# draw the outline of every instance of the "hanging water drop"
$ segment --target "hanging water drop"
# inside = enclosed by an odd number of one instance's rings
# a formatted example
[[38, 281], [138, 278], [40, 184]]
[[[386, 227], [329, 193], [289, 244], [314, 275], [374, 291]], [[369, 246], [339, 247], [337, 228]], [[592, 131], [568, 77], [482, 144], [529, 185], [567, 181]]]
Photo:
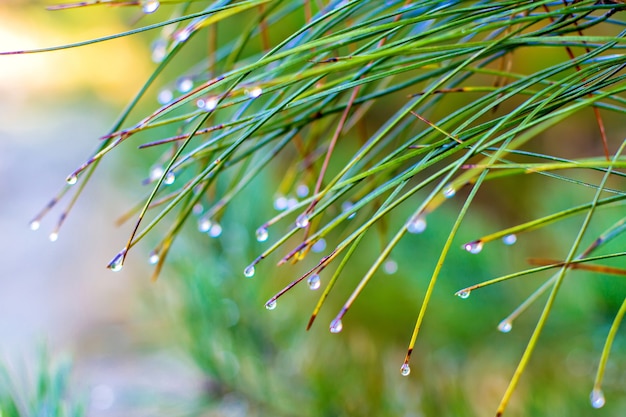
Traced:
[[204, 208], [202, 204], [201, 203], [197, 203], [193, 206], [192, 211], [192, 213], [195, 215], [200, 215], [204, 210]]
[[157, 0], [144, 0], [142, 3], [142, 7], [143, 13], [147, 14], [151, 14], [155, 12], [156, 12], [160, 5], [160, 2]]
[[159, 179], [164, 174], [164, 170], [162, 166], [157, 164], [153, 166], [150, 170], [149, 177], [151, 181], [155, 181]]
[[408, 376], [410, 373], [411, 372], [410, 367], [408, 363], [404, 363], [401, 367], [400, 369], [402, 377], [403, 376]]
[[159, 104], [164, 105], [168, 104], [169, 103], [173, 100], [173, 94], [171, 90], [167, 89], [163, 89], [158, 93], [157, 100]]
[[313, 274], [308, 278], [307, 283], [310, 289], [312, 290], [316, 290], [320, 288], [321, 284], [321, 280], [319, 275], [317, 274]]
[[407, 231], [410, 233], [415, 234], [419, 234], [425, 231], [427, 226], [427, 224], [424, 218], [420, 216], [415, 216], [417, 217], [413, 218], [407, 226]]
[[186, 93], [192, 90], [194, 83], [193, 84], [193, 79], [190, 77], [183, 77], [177, 80], [177, 87], [178, 91], [182, 93]]
[[163, 39], [157, 39], [152, 45], [152, 52], [151, 57], [154, 63], [158, 63], [162, 62], [167, 54], [167, 42]]
[[470, 253], [472, 254], [476, 254], [480, 253], [483, 247], [483, 243], [480, 241], [474, 241], [468, 243], [464, 245], [464, 249]]
[[296, 195], [300, 198], [305, 198], [309, 193], [309, 187], [305, 184], [301, 184], [297, 186], [296, 191]]
[[122, 270], [123, 266], [124, 259], [126, 254], [127, 249], [124, 249], [115, 256], [112, 260], [106, 267], [115, 272], [118, 272]]
[[216, 222], [214, 222], [211, 226], [208, 232], [209, 236], [213, 238], [217, 238], [218, 237], [221, 235], [223, 230], [220, 224]]
[[466, 299], [471, 295], [471, 291], [469, 290], [462, 290], [456, 293], [456, 295], [462, 299]]
[[39, 229], [40, 227], [40, 223], [38, 220], [34, 220], [29, 223], [30, 230], [35, 231]]
[[262, 226], [263, 227], [259, 227], [256, 231], [256, 238], [258, 242], [263, 242], [267, 240], [269, 236], [269, 235], [268, 231], [266, 227]]
[[396, 261], [390, 259], [385, 262], [383, 266], [383, 269], [385, 273], [391, 275], [396, 273], [398, 269], [398, 265]]
[[66, 182], [68, 185], [72, 185], [76, 184], [78, 179], [77, 175], [73, 174], [71, 174], [66, 178]]
[[590, 400], [592, 407], [597, 409], [602, 408], [605, 404], [605, 398], [603, 392], [600, 388], [594, 388], [591, 393], [590, 396]]
[[175, 40], [180, 43], [184, 42], [189, 39], [190, 35], [191, 37], [192, 29], [189, 27], [185, 27], [177, 32], [174, 36]]
[[456, 191], [453, 186], [449, 185], [444, 189], [443, 193], [444, 197], [448, 199], [454, 197], [456, 193]]
[[309, 217], [307, 212], [300, 214], [297, 218], [295, 223], [298, 228], [306, 228], [309, 224]]
[[275, 198], [274, 203], [274, 208], [278, 211], [282, 211], [286, 209], [287, 207], [288, 201], [286, 197], [284, 196], [279, 196]]
[[262, 93], [262, 89], [259, 87], [255, 87], [250, 90], [246, 90], [246, 93], [248, 97], [254, 99], [254, 98], [258, 98]]
[[502, 240], [505, 245], [511, 245], [515, 244], [517, 240], [517, 236], [514, 234], [510, 234], [503, 237]]
[[203, 233], [207, 232], [211, 229], [212, 223], [210, 219], [206, 216], [204, 216], [198, 220], [198, 230]]
[[251, 264], [244, 269], [244, 276], [248, 278], [250, 278], [254, 276], [255, 272], [255, 268], [253, 264]]
[[327, 245], [326, 241], [324, 238], [320, 238], [319, 240], [315, 242], [311, 248], [312, 252], [317, 253], [324, 251]]
[[170, 185], [174, 183], [176, 178], [174, 173], [170, 171], [165, 176], [163, 183], [167, 185]]
[[294, 197], [289, 197], [287, 200], [287, 209], [291, 209], [295, 207], [298, 203], [298, 200]]
[[498, 324], [497, 328], [500, 332], [505, 333], [509, 333], [512, 329], [512, 324], [511, 322], [507, 320], [503, 320]]
[[217, 98], [213, 97], [208, 97], [210, 98], [202, 98], [197, 100], [196, 105], [199, 109], [204, 111], [209, 112], [213, 110], [217, 107], [218, 102]]
[[149, 256], [148, 260], [149, 264], [153, 265], [158, 263], [159, 259], [159, 256], [157, 252], [156, 251], [152, 251]]
[[336, 318], [331, 323], [329, 328], [331, 333], [339, 333], [342, 331], [343, 327], [342, 323], [340, 319]]
[[58, 240], [58, 234], [57, 232], [53, 232], [49, 234], [49, 240], [52, 242], [54, 242]]
[[277, 304], [276, 300], [271, 300], [265, 304], [265, 308], [268, 310], [274, 310], [276, 308]]

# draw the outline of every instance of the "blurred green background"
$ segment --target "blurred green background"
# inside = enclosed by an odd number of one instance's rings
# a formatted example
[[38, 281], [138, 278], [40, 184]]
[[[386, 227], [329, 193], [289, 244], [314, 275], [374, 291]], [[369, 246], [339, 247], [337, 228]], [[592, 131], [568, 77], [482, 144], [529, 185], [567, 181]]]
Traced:
[[[149, 46], [154, 34], [149, 33], [77, 49], [37, 55], [0, 57], [0, 187], [1, 254], [0, 333], [7, 364], [15, 375], [27, 375], [41, 340], [54, 352], [70, 352], [75, 360], [71, 394], [85, 402], [88, 416], [202, 415], [209, 416], [492, 416], [539, 315], [541, 301], [521, 317], [508, 335], [498, 332], [495, 326], [543, 282], [541, 276], [530, 276], [475, 292], [466, 301], [452, 295], [462, 287], [526, 267], [526, 257], [564, 258], [582, 220], [580, 216], [522, 236], [513, 247], [494, 241], [476, 256], [461, 250], [462, 244], [493, 231], [589, 201], [592, 194], [548, 179], [525, 178], [503, 181], [482, 191], [462, 228], [442, 274], [411, 362], [411, 376], [404, 378], [398, 373], [428, 280], [458, 210], [454, 198], [430, 216], [424, 234], [407, 236], [391, 255], [398, 267], [392, 274], [378, 273], [344, 319], [344, 332], [330, 335], [327, 325], [380, 249], [380, 241], [373, 233], [336, 287], [311, 331], [304, 330], [318, 295], [302, 285], [280, 300], [277, 310], [266, 311], [263, 302], [286, 284], [307, 270], [307, 263], [274, 268], [275, 258], [259, 265], [254, 280], [243, 278], [242, 269], [267, 246], [254, 240], [254, 230], [274, 214], [274, 191], [283, 174], [281, 167], [265, 172], [229, 207], [221, 221], [223, 234], [215, 240], [189, 226], [182, 239], [177, 240], [159, 282], [149, 283], [148, 244], [139, 245], [120, 274], [111, 274], [104, 267], [125, 241], [130, 226], [114, 227], [114, 220], [147, 191], [140, 184], [151, 166], [131, 144], [105, 162], [64, 225], [58, 242], [48, 243], [46, 233], [54, 228], [55, 212], [36, 234], [28, 231], [28, 221], [61, 186], [66, 175], [83, 161], [152, 71]], [[622, 278], [573, 270], [565, 282], [554, 311], [506, 415], [622, 416], [626, 407], [626, 339], [621, 332], [616, 339], [603, 385], [608, 404], [601, 410], [591, 409], [588, 400], [599, 355], [611, 321], [626, 293]], [[0, 4], [0, 50], [27, 49], [73, 42], [123, 31], [138, 15], [135, 10], [105, 7], [51, 13], [43, 10], [44, 2], [12, 1]], [[554, 128], [549, 135], [569, 138], [572, 145], [554, 152], [602, 155], [592, 113]], [[584, 245], [588, 244], [620, 214], [602, 212], [595, 218]], [[622, 120], [606, 120], [614, 149], [626, 132]], [[400, 225], [414, 209], [409, 202], [394, 217]], [[156, 104], [156, 89], [153, 103], [145, 102], [139, 111], [149, 112]], [[516, 57], [516, 64], [531, 66], [533, 60]], [[175, 80], [175, 71], [166, 75], [162, 86]], [[611, 248], [624, 246], [624, 237], [612, 242]], [[542, 146], [559, 147], [547, 136]]]

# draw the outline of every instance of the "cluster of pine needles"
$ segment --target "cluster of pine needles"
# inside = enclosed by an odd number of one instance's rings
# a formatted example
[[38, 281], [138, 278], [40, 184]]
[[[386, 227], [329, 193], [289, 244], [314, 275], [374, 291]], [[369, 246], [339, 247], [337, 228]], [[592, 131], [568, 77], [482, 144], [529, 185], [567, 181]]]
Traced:
[[[547, 293], [542, 312], [496, 413], [502, 415], [537, 343], [565, 278], [573, 268], [624, 276], [625, 270], [594, 263], [626, 254], [603, 249], [624, 232], [626, 217], [615, 218], [611, 227], [585, 247], [590, 222], [604, 209], [624, 206], [624, 143], [605, 127], [604, 118], [626, 115], [626, 72], [624, 3], [615, 1], [384, 1], [275, 1], [95, 0], [49, 7], [56, 10], [92, 6], [134, 8], [139, 28], [109, 37], [35, 51], [16, 51], [10, 53], [28, 53], [75, 47], [147, 31], [154, 35], [152, 54], [156, 69], [91, 156], [67, 177], [67, 185], [30, 224], [36, 230], [45, 214], [68, 194], [70, 200], [50, 238], [55, 239], [66, 216], [104, 156], [130, 141], [156, 157], [145, 181], [152, 191], [123, 219], [136, 222], [130, 237], [108, 267], [119, 271], [131, 250], [150, 233], [161, 236], [150, 257], [157, 277], [182, 226], [191, 223], [214, 237], [220, 237], [222, 215], [264, 169], [280, 173], [281, 181], [265, 192], [269, 199], [251, 204], [274, 205], [278, 214], [259, 225], [255, 237], [269, 246], [245, 268], [244, 276], [253, 277], [258, 263], [271, 256], [279, 265], [314, 258], [311, 268], [269, 299], [265, 306], [271, 310], [290, 289], [304, 281], [313, 289], [324, 288], [307, 326], [313, 324], [333, 286], [359, 257], [360, 244], [368, 232], [379, 231], [384, 244], [328, 327], [336, 334], [349, 324], [349, 309], [380, 268], [385, 267], [392, 251], [406, 235], [424, 233], [431, 213], [453, 200], [458, 206], [426, 290], [400, 372], [409, 376], [411, 355], [442, 267], [457, 246], [452, 243], [479, 191], [500, 179], [533, 176], [547, 177], [571, 187], [594, 191], [589, 202], [482, 236], [462, 246], [473, 254], [497, 238], [513, 245], [520, 234], [575, 216], [583, 219], [564, 259], [532, 259], [533, 267], [458, 290], [461, 299], [483, 287], [549, 269], [556, 272], [498, 326], [501, 331], [509, 332], [516, 317]], [[597, 154], [571, 158], [543, 152], [534, 144], [549, 137], [556, 128], [582, 115], [593, 115]], [[604, 405], [601, 383], [611, 346], [626, 309], [625, 299], [606, 338], [591, 396], [593, 407]], [[151, 114], [135, 116], [138, 103], [153, 100], [157, 88], [159, 105]], [[398, 222], [391, 221], [399, 206], [411, 207], [412, 214]], [[193, 50], [194, 65], [177, 66], [181, 54]], [[167, 69], [174, 67], [178, 78], [166, 79]], [[158, 21], [141, 27], [144, 17]], [[584, 170], [589, 176], [573, 175]]]

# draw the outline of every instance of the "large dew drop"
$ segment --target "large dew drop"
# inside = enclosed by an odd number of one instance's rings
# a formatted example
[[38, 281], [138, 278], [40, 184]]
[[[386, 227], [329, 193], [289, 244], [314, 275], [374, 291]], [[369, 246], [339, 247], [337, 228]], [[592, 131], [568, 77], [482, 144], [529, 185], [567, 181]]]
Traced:
[[417, 217], [413, 218], [407, 226], [407, 231], [410, 233], [415, 234], [419, 234], [425, 231], [427, 226], [427, 224], [424, 218], [420, 216], [415, 216]]
[[166, 105], [172, 101], [174, 97], [172, 91], [169, 89], [163, 89], [158, 93], [157, 98], [158, 103], [162, 105]]
[[144, 0], [142, 3], [142, 9], [145, 14], [151, 14], [155, 12], [156, 12], [160, 5], [160, 2], [157, 0]]
[[258, 242], [264, 242], [268, 239], [269, 235], [268, 231], [266, 227], [262, 226], [263, 227], [259, 227], [256, 231], [256, 238]]
[[244, 269], [244, 276], [248, 278], [252, 278], [253, 277], [255, 273], [255, 269], [254, 265], [251, 264]]
[[454, 197], [456, 193], [456, 191], [453, 186], [449, 185], [443, 191], [443, 193], [444, 197], [448, 199]]
[[115, 256], [112, 261], [108, 264], [107, 268], [108, 268], [112, 271], [117, 272], [121, 271], [123, 267], [123, 263], [126, 252], [126, 249], [124, 249]]
[[277, 304], [276, 300], [271, 300], [265, 304], [266, 309], [269, 310], [274, 310], [276, 308]]
[[605, 398], [603, 393], [601, 389], [600, 388], [597, 388], [593, 389], [590, 395], [590, 400], [592, 407], [597, 409], [602, 408], [605, 404]]
[[153, 265], [159, 262], [159, 256], [157, 252], [155, 251], [154, 251], [150, 253], [149, 258], [148, 260], [149, 264]]
[[73, 185], [77, 183], [78, 177], [74, 174], [70, 174], [66, 179], [66, 183], [69, 185]]
[[471, 291], [469, 290], [462, 290], [456, 293], [456, 295], [462, 299], [466, 299], [471, 295]]
[[167, 185], [170, 185], [174, 183], [176, 178], [174, 173], [170, 171], [170, 172], [167, 173], [164, 178], [163, 183]]
[[324, 238], [320, 238], [317, 242], [315, 242], [311, 248], [312, 252], [317, 253], [319, 253], [325, 250], [327, 245], [326, 241]]
[[514, 234], [510, 234], [503, 237], [502, 240], [505, 245], [511, 245], [515, 244], [517, 240], [517, 236]]
[[208, 232], [208, 235], [213, 238], [217, 238], [221, 235], [223, 230], [222, 227], [219, 223], [215, 222], [211, 225], [211, 226]]
[[199, 109], [204, 111], [209, 112], [213, 110], [217, 107], [218, 101], [215, 97], [208, 97], [210, 98], [206, 98], [198, 99], [196, 103], [196, 104]]
[[206, 216], [202, 216], [198, 221], [198, 230], [203, 233], [209, 232], [211, 228], [212, 224], [211, 220]]
[[511, 322], [507, 320], [503, 320], [498, 324], [497, 328], [500, 332], [505, 333], [509, 333], [512, 329], [512, 324]]
[[52, 242], [56, 242], [58, 239], [58, 234], [57, 232], [53, 232], [49, 234], [49, 240]]
[[333, 333], [339, 333], [342, 331], [343, 327], [342, 322], [340, 319], [337, 318], [333, 320], [330, 325], [330, 332]]
[[32, 231], [35, 231], [39, 229], [40, 227], [40, 222], [38, 220], [34, 220], [30, 222], [29, 226]]
[[255, 87], [251, 89], [246, 91], [246, 93], [249, 98], [258, 98], [262, 93], [262, 89], [259, 87]]
[[185, 27], [177, 32], [174, 36], [175, 40], [180, 43], [184, 42], [190, 38], [192, 32], [191, 28], [187, 27]]
[[298, 228], [306, 228], [309, 224], [309, 220], [308, 213], [305, 212], [305, 213], [300, 214], [297, 218], [295, 223]]
[[321, 284], [321, 280], [319, 275], [318, 274], [314, 274], [309, 277], [307, 281], [308, 285], [311, 290], [316, 290], [320, 288]]
[[477, 254], [481, 252], [483, 247], [483, 243], [480, 241], [474, 241], [472, 242], [467, 243], [464, 245], [464, 249], [468, 252], [472, 254]]
[[396, 261], [390, 259], [385, 262], [383, 266], [383, 271], [387, 274], [391, 275], [396, 273], [398, 269], [398, 265]]
[[409, 375], [411, 371], [410, 367], [408, 363], [405, 363], [401, 366], [400, 371], [402, 376], [407, 376]]
[[177, 89], [182, 93], [186, 93], [190, 91], [193, 87], [194, 84], [192, 78], [188, 77], [181, 77], [177, 82]]

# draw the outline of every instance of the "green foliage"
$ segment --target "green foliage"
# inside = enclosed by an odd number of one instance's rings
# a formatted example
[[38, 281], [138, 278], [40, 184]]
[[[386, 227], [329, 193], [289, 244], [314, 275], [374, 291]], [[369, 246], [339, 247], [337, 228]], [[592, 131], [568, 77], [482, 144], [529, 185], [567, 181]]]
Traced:
[[[405, 2], [332, 1], [328, 3], [252, 0], [239, 2], [162, 2], [153, 23], [114, 37], [161, 29], [152, 47], [157, 68], [93, 156], [67, 178], [68, 185], [35, 220], [35, 224], [68, 191], [77, 187], [77, 197], [103, 156], [125, 142], [137, 142], [151, 161], [149, 194], [128, 218], [138, 215], [131, 237], [108, 267], [119, 271], [131, 249], [147, 236], [159, 236], [153, 257], [157, 277], [175, 240], [189, 223], [210, 234], [245, 248], [239, 228], [257, 229], [257, 240], [272, 242], [243, 270], [246, 277], [277, 275], [261, 262], [268, 258], [280, 264], [303, 263], [304, 271], [265, 301], [269, 310], [297, 285], [316, 275], [322, 276], [323, 290], [309, 322], [311, 327], [326, 300], [334, 311], [327, 319], [333, 334], [359, 322], [359, 309], [399, 319], [417, 315], [401, 372], [408, 376], [411, 356], [428, 310], [441, 311], [436, 292], [457, 283], [439, 281], [440, 277], [468, 274], [472, 260], [453, 260], [459, 245], [473, 255], [500, 237], [509, 245], [530, 230], [559, 231], [559, 243], [536, 242], [550, 257], [532, 260], [536, 268], [516, 265], [517, 271], [474, 285], [453, 288], [461, 298], [489, 285], [554, 269], [528, 300], [512, 299], [523, 304], [501, 322], [500, 330], [508, 332], [519, 315], [543, 296], [547, 300], [496, 413], [502, 415], [573, 270], [624, 276], [625, 270], [595, 265], [591, 261], [618, 259], [625, 255], [608, 244], [623, 237], [623, 142], [617, 142], [619, 126], [603, 121], [626, 114], [623, 4], [597, 1]], [[240, 293], [260, 289], [236, 282], [193, 277], [182, 279], [180, 309], [193, 357], [217, 385], [212, 390], [220, 395], [235, 389], [256, 403], [259, 412], [293, 413], [299, 403], [324, 399], [311, 415], [334, 414], [357, 393], [312, 383], [308, 394], [271, 380], [255, 391], [266, 375], [258, 372], [280, 363], [307, 368], [298, 384], [314, 381], [319, 364], [306, 362], [309, 352], [296, 329], [265, 331], [267, 318], [232, 329], [219, 325], [233, 320], [230, 295], [253, 301]], [[399, 252], [415, 263], [408, 246], [425, 247], [421, 283], [404, 283], [388, 304], [352, 306], [375, 282], [380, 270], [392, 271]], [[613, 323], [602, 352], [593, 392], [599, 395], [608, 354], [626, 307], [623, 285], [617, 284]], [[579, 117], [597, 125], [589, 151], [569, 144], [566, 129]], [[478, 231], [476, 212], [493, 213], [499, 209], [489, 202], [489, 192], [502, 198], [500, 206], [523, 207], [512, 219], [493, 220]], [[370, 383], [373, 409], [349, 405], [343, 410], [353, 414], [370, 414], [395, 395]], [[151, 95], [158, 95], [163, 105], [146, 116], [137, 105]], [[279, 361], [275, 348], [286, 343], [298, 346]], [[271, 376], [279, 381], [294, 378], [287, 368]], [[296, 304], [282, 314], [305, 317]], [[258, 219], [273, 203], [280, 213]], [[441, 413], [437, 405], [422, 404], [428, 414]], [[142, 1], [143, 9], [152, 13], [158, 2]], [[324, 351], [309, 353], [318, 358], [340, 356]], [[234, 354], [239, 372], [228, 369]], [[443, 326], [463, 335], [452, 321]], [[559, 199], [545, 184], [557, 184]], [[252, 310], [242, 310], [241, 317], [254, 317]], [[591, 398], [594, 407], [605, 405], [603, 400]], [[386, 309], [403, 310], [398, 313], [378, 313]], [[331, 372], [320, 379], [333, 381]], [[222, 254], [234, 249], [224, 244]], [[465, 390], [461, 399], [472, 401]]]
[[42, 349], [37, 362], [28, 361], [32, 368], [12, 372], [4, 366], [0, 366], [0, 417], [21, 417], [25, 416], [40, 417], [79, 417], [84, 415], [84, 407], [70, 398], [69, 391], [70, 365], [68, 361], [52, 361], [49, 357], [46, 350]]

